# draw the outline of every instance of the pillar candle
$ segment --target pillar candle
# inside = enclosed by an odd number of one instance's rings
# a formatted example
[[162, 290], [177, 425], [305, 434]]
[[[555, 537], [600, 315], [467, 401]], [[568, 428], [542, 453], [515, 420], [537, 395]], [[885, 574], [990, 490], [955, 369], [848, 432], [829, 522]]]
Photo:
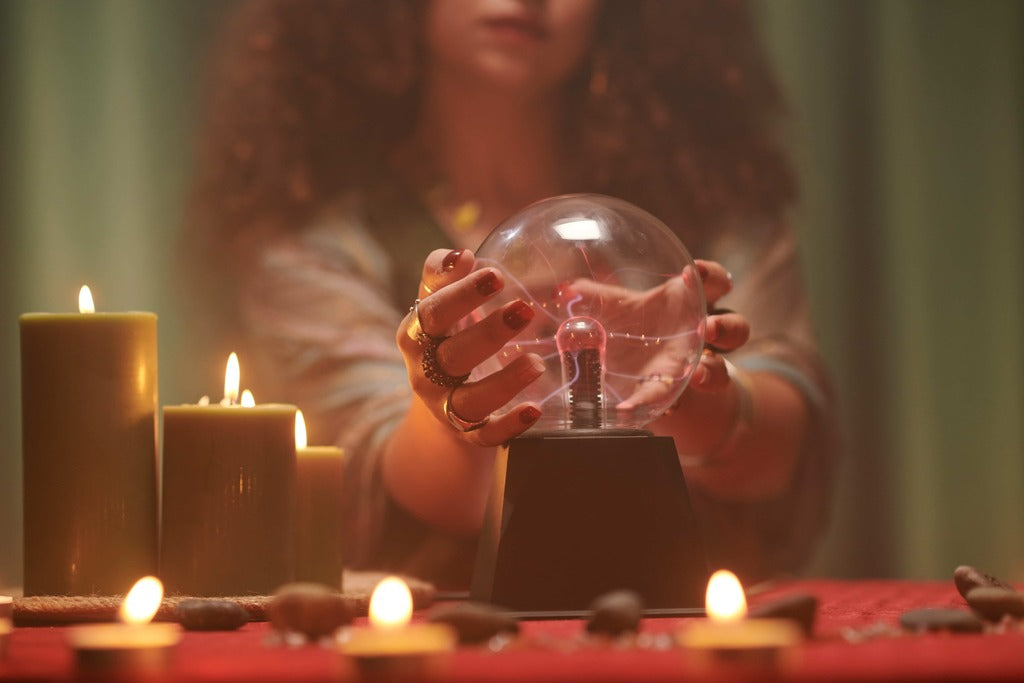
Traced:
[[317, 582], [341, 589], [342, 559], [341, 523], [342, 517], [341, 494], [344, 472], [343, 449], [329, 446], [307, 447], [306, 430], [302, 411], [297, 411], [295, 426], [297, 476], [296, 481], [296, 580]]
[[218, 405], [165, 406], [163, 410], [163, 462], [160, 573], [169, 594], [204, 596], [269, 595], [281, 584], [294, 580], [295, 439], [294, 434], [296, 406], [283, 404], [235, 405], [232, 397]]
[[157, 560], [156, 408], [157, 404], [157, 316], [149, 312], [94, 313], [87, 287], [82, 290], [79, 313], [27, 313], [20, 317], [24, 531], [24, 590], [26, 595], [119, 595], [139, 576], [155, 572]]

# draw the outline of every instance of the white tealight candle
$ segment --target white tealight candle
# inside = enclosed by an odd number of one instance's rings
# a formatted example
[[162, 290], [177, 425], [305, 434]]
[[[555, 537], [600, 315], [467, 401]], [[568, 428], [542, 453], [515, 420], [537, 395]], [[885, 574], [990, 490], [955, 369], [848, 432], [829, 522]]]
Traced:
[[166, 669], [174, 649], [181, 637], [181, 627], [172, 623], [150, 623], [161, 605], [163, 589], [160, 580], [150, 576], [139, 580], [124, 598], [119, 613], [119, 623], [77, 626], [69, 630], [68, 638], [80, 669], [92, 673], [152, 674]]
[[379, 583], [372, 594], [369, 607], [370, 627], [358, 627], [343, 631], [339, 639], [339, 650], [351, 659], [364, 677], [381, 676], [385, 677], [420, 676], [428, 669], [439, 665], [445, 656], [454, 650], [457, 640], [456, 633], [449, 625], [430, 623], [410, 624], [413, 602], [408, 586], [399, 577], [388, 577]]
[[746, 619], [747, 605], [742, 586], [734, 574], [726, 570], [719, 570], [712, 575], [709, 581], [706, 594], [706, 609], [709, 619], [694, 622], [680, 632], [678, 638], [681, 645], [696, 656], [741, 662], [775, 664], [781, 656], [802, 640], [802, 633], [792, 621], [780, 619]]

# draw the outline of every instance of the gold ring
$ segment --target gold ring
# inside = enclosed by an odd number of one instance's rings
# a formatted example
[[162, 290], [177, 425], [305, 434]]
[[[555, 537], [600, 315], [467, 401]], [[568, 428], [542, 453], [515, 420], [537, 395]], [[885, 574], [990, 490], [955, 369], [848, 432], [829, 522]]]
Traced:
[[459, 432], [466, 433], [480, 429], [489, 423], [490, 415], [489, 415], [478, 421], [472, 421], [466, 420], [455, 413], [451, 405], [451, 398], [457, 386], [452, 388], [445, 400], [443, 406], [443, 412], [450, 425]]

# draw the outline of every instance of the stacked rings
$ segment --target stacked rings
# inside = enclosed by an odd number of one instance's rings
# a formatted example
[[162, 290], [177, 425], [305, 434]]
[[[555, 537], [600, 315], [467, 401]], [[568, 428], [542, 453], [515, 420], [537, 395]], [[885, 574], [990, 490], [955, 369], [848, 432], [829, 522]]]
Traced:
[[436, 385], [448, 388], [458, 387], [468, 379], [469, 373], [459, 376], [454, 376], [447, 373], [442, 369], [438, 361], [437, 354], [440, 344], [448, 338], [447, 336], [435, 336], [427, 334], [424, 330], [420, 321], [418, 307], [420, 300], [416, 299], [409, 312], [414, 314], [408, 329], [408, 335], [417, 342], [422, 350], [422, 359], [421, 364], [425, 377]]

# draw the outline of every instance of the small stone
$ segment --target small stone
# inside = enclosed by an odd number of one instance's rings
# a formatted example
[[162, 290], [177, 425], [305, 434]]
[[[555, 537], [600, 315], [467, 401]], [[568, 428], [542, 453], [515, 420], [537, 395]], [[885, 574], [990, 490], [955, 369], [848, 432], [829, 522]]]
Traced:
[[904, 629], [915, 632], [930, 631], [948, 631], [956, 633], [971, 633], [980, 632], [983, 627], [982, 621], [968, 611], [948, 608], [937, 608], [924, 608], [907, 611], [900, 616], [900, 624]]
[[815, 596], [804, 593], [796, 593], [751, 607], [748, 612], [748, 618], [774, 618], [789, 619], [795, 622], [803, 631], [806, 637], [812, 636], [818, 602]]
[[955, 584], [959, 593], [966, 599], [967, 593], [974, 588], [983, 587], [995, 587], [1004, 589], [1015, 590], [1011, 585], [995, 577], [983, 572], [972, 566], [962, 565], [955, 569], [953, 575]]
[[995, 586], [979, 586], [968, 591], [965, 598], [969, 606], [980, 616], [987, 621], [998, 622], [1005, 616], [1016, 617], [1024, 617], [1024, 595], [1011, 588], [1003, 588]]
[[586, 629], [589, 633], [606, 635], [614, 637], [627, 633], [632, 633], [638, 630], [643, 610], [643, 603], [641, 598], [637, 593], [627, 590], [620, 590], [607, 593], [595, 599], [590, 607], [591, 615], [587, 622]]
[[224, 631], [235, 630], [239, 628], [250, 620], [249, 613], [241, 606], [229, 600], [209, 599], [187, 599], [180, 602], [177, 606], [177, 613], [179, 622], [185, 630], [198, 631]]
[[447, 624], [455, 630], [460, 644], [478, 644], [483, 643], [500, 634], [517, 634], [520, 627], [518, 621], [507, 612], [494, 606], [475, 602], [467, 602], [436, 607], [426, 618], [430, 622]]
[[341, 626], [350, 623], [353, 617], [351, 610], [341, 594], [328, 586], [314, 583], [290, 583], [278, 588], [267, 609], [268, 617], [274, 629], [281, 632], [294, 632], [302, 634], [310, 641], [315, 641], [324, 636], [331, 634]]

